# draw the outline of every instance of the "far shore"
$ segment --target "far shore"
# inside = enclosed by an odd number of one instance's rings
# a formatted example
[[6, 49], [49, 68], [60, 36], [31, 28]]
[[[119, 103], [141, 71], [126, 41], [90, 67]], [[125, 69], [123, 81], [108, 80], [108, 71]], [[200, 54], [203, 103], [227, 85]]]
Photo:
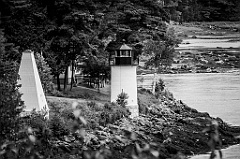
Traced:
[[172, 65], [164, 70], [149, 69], [144, 67], [144, 60], [140, 62], [140, 66], [138, 70], [138, 75], [157, 73], [175, 74], [184, 73], [226, 73], [239, 72], [240, 66], [240, 28], [240, 23], [235, 22], [230, 24], [226, 22], [214, 22], [210, 23], [204, 22], [206, 23], [185, 23], [182, 25], [172, 24], [168, 27], [174, 28], [178, 37], [182, 39], [182, 43], [175, 47], [175, 53]]
[[[216, 119], [219, 123], [220, 132], [223, 143], [223, 148], [232, 149], [228, 146], [236, 145], [238, 146], [240, 142], [240, 126], [231, 126], [220, 118], [215, 118], [211, 116], [206, 112], [200, 112], [184, 103], [184, 101], [175, 99], [172, 93], [165, 89], [160, 91], [155, 94], [148, 90], [143, 88], [138, 88], [138, 102], [140, 115], [132, 119], [125, 116], [115, 122], [106, 124], [102, 126], [99, 121], [102, 121], [102, 113], [106, 111], [105, 104], [109, 102], [110, 94], [109, 85], [102, 88], [87, 88], [83, 86], [76, 86], [70, 91], [57, 91], [47, 98], [50, 107], [72, 113], [72, 109], [71, 105], [75, 102], [79, 105], [84, 113], [83, 116], [89, 124], [93, 124], [86, 131], [87, 136], [91, 137], [91, 143], [83, 148], [91, 149], [93, 145], [95, 149], [100, 149], [103, 142], [104, 146], [111, 147], [112, 152], [117, 158], [131, 158], [131, 152], [127, 149], [137, 143], [142, 146], [146, 144], [153, 149], [158, 151], [158, 158], [179, 158], [179, 154], [193, 158], [190, 159], [201, 159], [208, 158], [210, 154], [204, 155], [210, 151], [207, 142], [209, 136], [201, 131], [210, 123], [212, 119]], [[212, 52], [205, 50], [197, 55], [200, 65], [192, 65], [192, 60], [196, 58], [195, 53], [197, 52], [192, 53], [187, 50], [183, 53], [176, 49], [177, 57], [174, 64], [181, 67], [172, 68], [167, 71], [159, 71], [158, 73], [176, 74], [179, 73], [240, 73], [240, 66], [233, 61], [240, 61], [239, 54], [233, 56], [227, 53], [223, 56], [218, 52]], [[57, 147], [62, 144], [67, 144], [69, 150], [73, 150], [75, 145], [80, 150], [83, 146], [79, 142], [77, 137], [73, 137], [74, 142], [79, 144], [74, 145], [72, 141], [68, 142], [63, 139], [54, 139], [54, 143], [61, 143], [53, 145]], [[150, 70], [141, 66], [137, 69], [138, 79], [144, 81], [144, 77], [148, 76], [152, 79], [156, 70], [154, 69]], [[188, 36], [202, 32], [202, 29], [191, 25], [191, 29], [187, 30]], [[221, 61], [217, 64], [207, 65], [210, 61]], [[130, 134], [134, 134], [134, 139], [126, 137], [126, 133]], [[178, 35], [184, 36], [185, 32], [178, 30]], [[185, 24], [179, 27], [187, 29], [189, 24]], [[53, 115], [57, 112], [51, 111], [49, 115]], [[122, 137], [116, 139], [116, 134]], [[199, 61], [204, 61], [207, 63], [202, 63]], [[112, 113], [107, 110], [107, 114]], [[151, 86], [152, 81], [148, 82]], [[207, 23], [205, 27], [210, 26]], [[205, 154], [199, 156], [196, 154]], [[233, 33], [233, 30], [228, 31]], [[218, 58], [218, 60], [213, 59]]]

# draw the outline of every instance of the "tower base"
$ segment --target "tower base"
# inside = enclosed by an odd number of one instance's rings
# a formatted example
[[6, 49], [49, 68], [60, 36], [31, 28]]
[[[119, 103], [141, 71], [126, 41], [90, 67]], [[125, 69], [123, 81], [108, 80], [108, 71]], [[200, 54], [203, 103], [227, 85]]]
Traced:
[[131, 113], [130, 118], [133, 118], [139, 116], [139, 106], [137, 105], [126, 105], [126, 109], [127, 107]]

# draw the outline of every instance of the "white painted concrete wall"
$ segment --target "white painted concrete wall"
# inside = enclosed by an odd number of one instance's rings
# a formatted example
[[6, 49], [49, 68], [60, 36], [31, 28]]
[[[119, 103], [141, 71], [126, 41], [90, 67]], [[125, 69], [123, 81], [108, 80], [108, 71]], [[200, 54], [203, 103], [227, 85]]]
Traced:
[[24, 101], [25, 109], [23, 109], [27, 112], [29, 112], [33, 110], [34, 109], [36, 109], [36, 111], [40, 111], [46, 109], [48, 112], [49, 110], [43, 90], [40, 79], [38, 71], [35, 60], [34, 55], [32, 51], [26, 50], [28, 51], [23, 52], [20, 66], [19, 70], [20, 80], [17, 82], [22, 85], [19, 90], [20, 93], [22, 93], [22, 97], [20, 98]]
[[111, 66], [111, 102], [116, 102], [117, 97], [122, 91], [126, 93], [129, 97], [127, 100], [128, 103], [127, 106], [132, 114], [131, 113], [131, 117], [133, 117], [138, 116], [139, 108], [138, 110], [137, 91], [137, 85], [136, 66]]

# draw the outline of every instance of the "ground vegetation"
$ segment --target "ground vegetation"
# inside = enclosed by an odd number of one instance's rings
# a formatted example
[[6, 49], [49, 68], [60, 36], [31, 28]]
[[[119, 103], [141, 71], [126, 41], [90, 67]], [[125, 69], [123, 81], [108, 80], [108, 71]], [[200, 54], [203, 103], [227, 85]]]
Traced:
[[15, 58], [15, 61], [14, 59], [14, 55], [18, 54], [18, 52], [17, 48], [12, 45], [14, 44], [11, 44], [7, 43], [5, 39], [3, 30], [1, 28], [0, 33], [0, 115], [0, 129], [1, 127], [0, 136], [0, 144], [4, 144], [3, 143], [2, 141], [6, 139], [10, 139], [14, 140], [16, 136], [15, 137], [16, 134], [19, 130], [19, 118], [23, 108], [23, 101], [21, 101], [21, 95], [18, 91], [18, 90], [20, 86], [17, 82], [19, 78], [18, 71], [19, 66]]
[[[123, 39], [138, 53], [150, 46], [159, 47], [160, 51], [149, 51], [153, 58], [153, 63], [160, 62], [153, 67], [168, 66], [172, 61], [172, 49], [178, 42], [172, 29], [168, 29], [167, 21], [173, 20], [176, 13], [186, 14], [190, 7], [184, 12], [178, 9], [180, 1], [171, 1], [167, 3], [155, 0], [134, 1], [126, 0], [110, 1], [94, 0], [90, 1], [78, 0], [80, 1], [57, 0], [44, 1], [36, 0], [29, 1], [25, 0], [17, 1], [1, 0], [0, 16], [2, 29], [0, 33], [0, 109], [1, 118], [0, 123], [1, 132], [0, 139], [0, 158], [84, 158], [89, 159], [96, 158], [176, 158], [208, 151], [206, 140], [208, 136], [201, 132], [213, 118], [207, 113], [201, 113], [189, 107], [181, 101], [174, 99], [173, 95], [164, 89], [163, 81], [159, 81], [155, 96], [145, 89], [139, 90], [138, 99], [140, 107], [140, 116], [134, 119], [129, 118], [129, 112], [124, 105], [125, 94], [118, 104], [107, 101], [110, 94], [103, 94], [99, 91], [87, 92], [81, 91], [78, 95], [75, 91], [55, 92], [55, 93], [66, 98], [52, 97], [48, 101], [51, 110], [49, 120], [45, 119], [42, 113], [33, 111], [30, 115], [23, 118], [19, 117], [23, 104], [20, 98], [17, 82], [18, 76], [18, 67], [21, 56], [20, 52], [26, 49], [31, 49], [37, 52], [41, 52], [51, 69], [51, 73], [58, 79], [58, 90], [62, 90], [58, 76], [66, 71], [68, 66], [75, 67], [75, 61], [93, 58], [93, 63], [90, 59], [89, 65], [96, 67], [100, 65], [94, 65], [109, 59], [109, 54], [114, 48], [109, 48], [110, 44], [121, 44]], [[223, 147], [239, 143], [239, 127], [230, 126], [218, 118]], [[219, 4], [216, 9], [209, 5], [207, 13], [201, 18], [202, 14], [201, 10], [196, 10], [196, 16], [201, 15], [199, 20], [211, 20], [222, 13], [215, 11], [221, 8], [229, 9], [229, 4], [234, 4], [239, 7], [238, 1], [230, 0], [226, 1], [214, 0]], [[75, 101], [66, 97], [81, 98]], [[93, 68], [97, 76], [101, 73]], [[64, 81], [64, 90], [68, 86]], [[194, 5], [199, 3], [198, 1], [194, 1]], [[233, 14], [238, 14], [236, 9]], [[231, 2], [226, 4], [223, 2]]]

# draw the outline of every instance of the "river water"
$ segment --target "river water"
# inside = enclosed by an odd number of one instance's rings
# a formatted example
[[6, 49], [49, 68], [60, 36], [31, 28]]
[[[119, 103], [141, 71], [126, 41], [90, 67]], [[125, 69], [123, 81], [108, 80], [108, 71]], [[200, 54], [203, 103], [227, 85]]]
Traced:
[[[208, 112], [211, 116], [215, 117], [219, 117], [229, 124], [234, 125], [240, 125], [240, 73], [239, 71], [235, 73], [221, 73], [213, 74], [215, 73], [197, 74], [162, 74], [157, 76], [163, 79], [167, 87], [173, 94], [176, 99], [180, 99], [189, 106], [198, 110], [202, 112]], [[189, 38], [191, 39], [184, 39], [182, 43], [175, 50], [193, 50], [215, 48], [233, 48], [239, 52], [240, 45], [239, 34], [232, 34], [221, 36], [197, 36], [197, 39]], [[223, 150], [223, 159], [240, 159], [240, 145], [235, 145]], [[190, 159], [209, 159], [209, 154], [205, 155], [200, 155], [194, 156]]]
[[[205, 37], [200, 37], [196, 39], [184, 39], [181, 45], [180, 43], [178, 48], [175, 49], [188, 49], [186, 50], [193, 49], [197, 49], [202, 48], [200, 49], [207, 48], [238, 48], [239, 50], [240, 45], [240, 41], [233, 41], [229, 38], [225, 39], [225, 38], [216, 39], [208, 37], [208, 39], [205, 35]], [[232, 36], [231, 38], [233, 38]]]
[[176, 99], [180, 99], [189, 106], [198, 110], [202, 112], [208, 112], [212, 116], [221, 118], [228, 123], [234, 125], [240, 125], [240, 73], [215, 73], [217, 74], [209, 73], [204, 74], [175, 74], [159, 75], [164, 81], [167, 87], [173, 94]]
[[[173, 93], [173, 94], [176, 99], [180, 99], [189, 106], [198, 110], [202, 112], [208, 112], [211, 116], [215, 117], [219, 117], [229, 124], [234, 125], [240, 125], [240, 73], [238, 72], [236, 73], [222, 73], [190, 74], [162, 74], [157, 76], [163, 79], [165, 83], [168, 90]], [[240, 158], [240, 145], [236, 145], [222, 151], [225, 159], [236, 159]], [[205, 159], [209, 158], [209, 154], [205, 155], [201, 155], [192, 157], [191, 159]]]

